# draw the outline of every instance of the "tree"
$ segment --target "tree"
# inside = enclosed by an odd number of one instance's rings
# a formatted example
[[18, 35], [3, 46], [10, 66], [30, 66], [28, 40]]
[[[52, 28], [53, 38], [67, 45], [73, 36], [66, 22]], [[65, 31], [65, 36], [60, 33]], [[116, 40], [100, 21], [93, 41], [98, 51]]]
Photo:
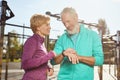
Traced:
[[[9, 54], [10, 61], [12, 61], [16, 58], [20, 58], [21, 56], [22, 48], [22, 44], [20, 42], [18, 38], [20, 37], [16, 32], [14, 29], [13, 31], [9, 32], [8, 35], [7, 46], [8, 44], [7, 48], [8, 52], [7, 50], [8, 53], [6, 54]], [[5, 42], [6, 42], [6, 41], [5, 40]]]
[[110, 33], [106, 23], [105, 19], [100, 18], [98, 21], [98, 30], [100, 34], [102, 30], [102, 35], [108, 35]]

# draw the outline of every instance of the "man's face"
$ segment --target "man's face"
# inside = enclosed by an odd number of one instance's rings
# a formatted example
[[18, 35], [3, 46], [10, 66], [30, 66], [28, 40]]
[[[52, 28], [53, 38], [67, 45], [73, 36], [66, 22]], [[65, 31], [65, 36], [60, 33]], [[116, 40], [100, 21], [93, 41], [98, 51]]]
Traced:
[[61, 16], [62, 20], [63, 23], [67, 30], [69, 34], [73, 34], [76, 33], [76, 24], [78, 23], [77, 16], [74, 15], [74, 16], [68, 13], [66, 13]]

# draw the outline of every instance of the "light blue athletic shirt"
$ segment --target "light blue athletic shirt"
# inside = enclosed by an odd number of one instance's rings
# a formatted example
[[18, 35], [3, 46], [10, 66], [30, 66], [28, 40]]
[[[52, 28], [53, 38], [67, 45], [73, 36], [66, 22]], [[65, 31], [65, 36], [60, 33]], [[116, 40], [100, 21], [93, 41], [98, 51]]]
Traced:
[[70, 37], [74, 44], [76, 43], [79, 33], [77, 33], [70, 36]]
[[[61, 54], [62, 52], [68, 48], [72, 48], [76, 50], [77, 54], [83, 56], [94, 56], [95, 60], [95, 64], [93, 65], [98, 65], [96, 66], [102, 65], [104, 61], [104, 57], [102, 47], [100, 36], [95, 32], [91, 30], [84, 27], [84, 25], [81, 25], [80, 28], [80, 33], [76, 34], [77, 38], [74, 36], [75, 37], [71, 39], [70, 36], [66, 33], [63, 34], [57, 41], [55, 45], [54, 50], [55, 51], [57, 55]], [[94, 67], [80, 62], [81, 63], [76, 64], [72, 64], [68, 59], [66, 56], [63, 61], [60, 65], [60, 70], [58, 74], [58, 80], [93, 80], [94, 78]], [[54, 66], [55, 64], [54, 60], [51, 60], [51, 62]], [[75, 42], [72, 39], [76, 39]]]

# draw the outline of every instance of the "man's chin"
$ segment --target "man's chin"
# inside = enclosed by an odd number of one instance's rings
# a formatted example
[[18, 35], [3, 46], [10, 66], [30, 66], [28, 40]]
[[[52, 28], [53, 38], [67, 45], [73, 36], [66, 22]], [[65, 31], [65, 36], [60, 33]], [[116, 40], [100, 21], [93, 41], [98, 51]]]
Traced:
[[69, 35], [73, 35], [77, 33], [78, 32], [68, 32]]
[[77, 31], [71, 31], [67, 30], [68, 34], [72, 35], [77, 33]]

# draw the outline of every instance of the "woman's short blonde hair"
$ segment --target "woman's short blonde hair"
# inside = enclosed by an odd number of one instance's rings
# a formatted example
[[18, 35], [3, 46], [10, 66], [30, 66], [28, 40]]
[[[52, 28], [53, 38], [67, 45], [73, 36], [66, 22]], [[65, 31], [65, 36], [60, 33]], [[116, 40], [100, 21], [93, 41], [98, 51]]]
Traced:
[[46, 24], [49, 20], [50, 22], [50, 17], [45, 15], [39, 14], [35, 14], [31, 17], [30, 22], [30, 26], [34, 34], [36, 31], [37, 27], [39, 27], [44, 24]]

